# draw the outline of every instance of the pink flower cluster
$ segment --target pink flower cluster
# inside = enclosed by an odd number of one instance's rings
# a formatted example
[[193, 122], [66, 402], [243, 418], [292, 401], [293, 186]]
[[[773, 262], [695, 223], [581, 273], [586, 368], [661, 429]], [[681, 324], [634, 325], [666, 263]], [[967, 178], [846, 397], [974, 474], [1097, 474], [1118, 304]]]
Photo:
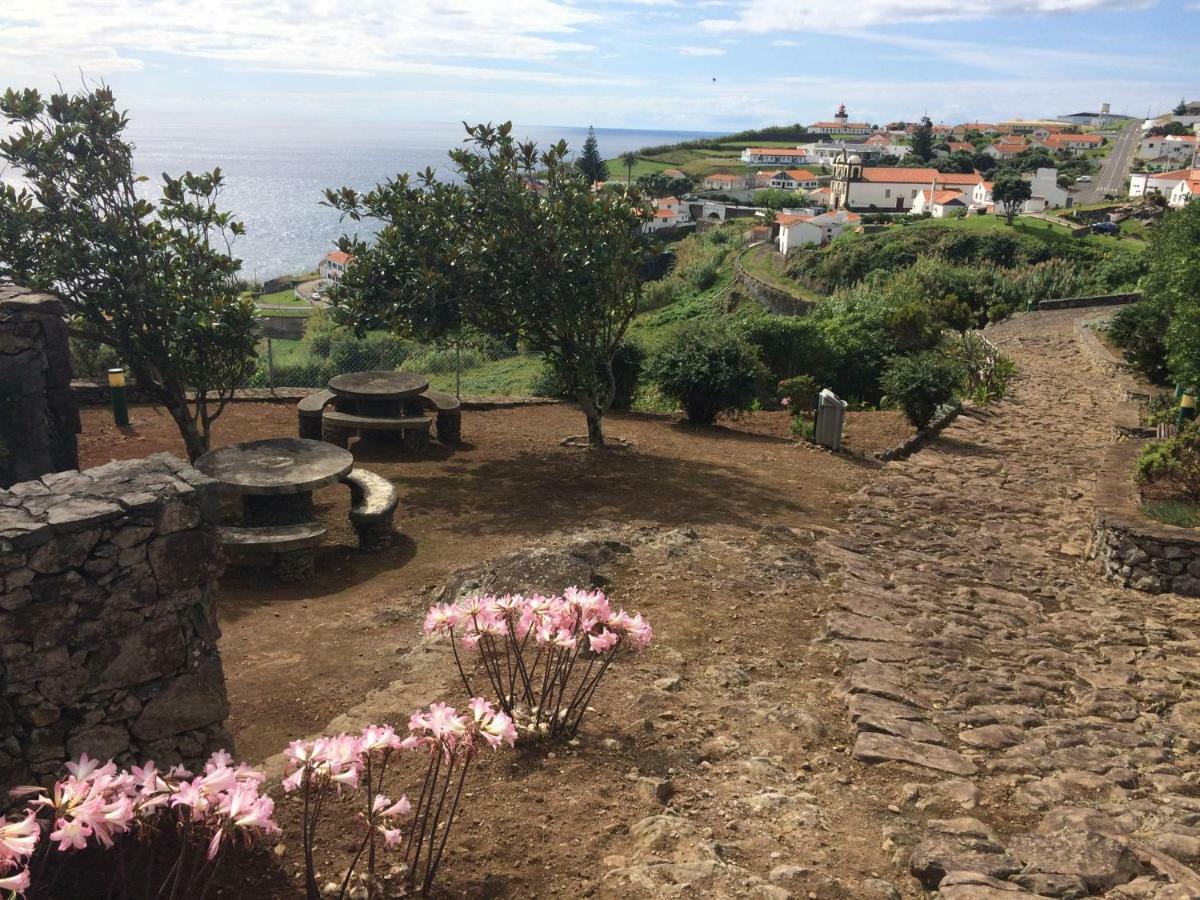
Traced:
[[34, 854], [44, 829], [49, 842], [43, 852], [83, 850], [91, 842], [110, 849], [117, 838], [164, 817], [172, 818], [182, 830], [205, 838], [208, 859], [214, 859], [226, 839], [241, 838], [248, 843], [255, 834], [267, 834], [279, 831], [273, 820], [274, 800], [259, 791], [265, 775], [245, 765], [233, 766], [230, 755], [219, 750], [206, 762], [203, 773], [196, 776], [178, 765], [160, 773], [153, 761], [121, 771], [111, 760], [102, 765], [85, 754], [67, 765], [68, 774], [47, 790], [40, 787], [16, 788], [12, 793], [17, 796], [30, 796], [22, 819], [0, 823], [0, 887], [21, 895], [31, 886], [27, 860]]
[[654, 632], [640, 614], [629, 615], [623, 608], [614, 613], [604, 592], [567, 588], [562, 596], [484, 595], [467, 598], [457, 603], [434, 605], [425, 616], [424, 630], [427, 635], [452, 634], [457, 630], [463, 646], [474, 650], [486, 635], [496, 638], [510, 636], [521, 642], [531, 635], [536, 643], [574, 650], [584, 638], [591, 653], [601, 653], [611, 649], [628, 636], [640, 649], [649, 644]]

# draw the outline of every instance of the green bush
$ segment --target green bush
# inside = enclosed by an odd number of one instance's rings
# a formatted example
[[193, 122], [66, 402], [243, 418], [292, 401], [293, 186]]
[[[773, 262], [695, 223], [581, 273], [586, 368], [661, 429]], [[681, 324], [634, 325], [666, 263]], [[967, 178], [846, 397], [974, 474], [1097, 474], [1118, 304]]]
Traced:
[[[615, 388], [611, 408], [626, 411], [632, 407], [645, 364], [646, 352], [638, 342], [626, 339], [618, 348], [612, 363]], [[574, 394], [569, 373], [559, 373], [548, 361], [534, 383], [533, 392], [536, 396], [571, 398]]]
[[815, 379], [807, 375], [799, 375], [780, 381], [777, 386], [778, 395], [781, 401], [786, 398], [789, 402], [787, 407], [795, 414], [812, 411], [816, 408], [820, 386]]
[[1121, 349], [1126, 360], [1154, 383], [1165, 383], [1168, 377], [1166, 335], [1170, 320], [1169, 310], [1162, 304], [1151, 300], [1144, 300], [1120, 308], [1112, 317], [1107, 332], [1109, 338]]
[[756, 317], [743, 324], [742, 332], [747, 341], [756, 348], [774, 383], [798, 375], [809, 375], [818, 380], [825, 378], [830, 374], [834, 355], [817, 320], [809, 317], [791, 317], [770, 315]]
[[720, 276], [721, 270], [721, 263], [716, 260], [709, 260], [691, 270], [688, 274], [693, 284], [697, 290], [704, 291], [715, 285]]
[[330, 378], [339, 373], [328, 361], [312, 357], [302, 362], [276, 363], [273, 368], [273, 382], [264, 356], [259, 356], [257, 369], [252, 375], [248, 386], [258, 388], [276, 386], [325, 388]]
[[1137, 464], [1137, 478], [1144, 484], [1152, 484], [1167, 488], [1174, 495], [1180, 496], [1193, 503], [1200, 503], [1200, 422], [1194, 421], [1185, 424], [1176, 437], [1148, 444], [1143, 450]]
[[69, 342], [69, 352], [73, 376], [80, 378], [104, 378], [109, 368], [121, 366], [122, 363], [115, 349], [106, 344], [70, 337]]
[[644, 284], [640, 308], [644, 312], [667, 306], [675, 302], [681, 294], [680, 285], [676, 279], [668, 277], [655, 281]]
[[953, 400], [963, 377], [959, 363], [931, 350], [893, 359], [883, 374], [881, 385], [886, 396], [893, 404], [902, 410], [911, 424], [919, 430], [927, 427], [941, 406]]
[[710, 324], [677, 332], [651, 359], [648, 374], [658, 385], [663, 395], [683, 408], [689, 421], [700, 424], [712, 424], [720, 413], [747, 410], [755, 400], [758, 387], [768, 376], [754, 348], [739, 334], [721, 325]]

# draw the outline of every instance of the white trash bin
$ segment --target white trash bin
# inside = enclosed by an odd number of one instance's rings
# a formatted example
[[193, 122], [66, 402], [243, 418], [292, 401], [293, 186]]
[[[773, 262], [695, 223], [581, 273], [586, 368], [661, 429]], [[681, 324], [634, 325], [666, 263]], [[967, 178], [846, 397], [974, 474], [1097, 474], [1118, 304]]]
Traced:
[[840, 399], [830, 389], [824, 389], [819, 393], [815, 427], [815, 442], [834, 450], [840, 449], [845, 413], [848, 403]]

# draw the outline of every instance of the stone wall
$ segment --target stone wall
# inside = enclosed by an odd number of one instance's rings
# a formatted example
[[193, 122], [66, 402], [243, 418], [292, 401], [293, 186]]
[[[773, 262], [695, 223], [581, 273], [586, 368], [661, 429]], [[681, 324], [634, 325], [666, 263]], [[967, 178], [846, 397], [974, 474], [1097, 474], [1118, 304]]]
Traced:
[[768, 311], [777, 315], [793, 316], [806, 314], [814, 304], [809, 301], [796, 298], [754, 276], [742, 267], [740, 253], [736, 262], [735, 284], [745, 293], [756, 300]]
[[229, 710], [220, 658], [214, 594], [224, 560], [209, 521], [219, 500], [213, 483], [183, 462], [163, 453], [143, 460], [116, 462], [90, 470], [55, 473], [0, 491], [0, 788], [58, 771], [65, 759], [81, 754], [126, 763], [151, 758], [164, 762], [195, 762], [219, 747], [233, 748], [223, 724]]
[[1130, 440], [1114, 444], [1107, 450], [1101, 469], [1097, 474], [1095, 519], [1089, 556], [1102, 574], [1123, 585], [1151, 593], [1171, 592], [1188, 596], [1200, 596], [1200, 537], [1195, 530], [1167, 525], [1148, 518], [1141, 512], [1138, 493], [1133, 477], [1136, 461], [1146, 441]]
[[1136, 292], [1129, 293], [1053, 299], [1037, 301], [1038, 311], [1122, 305], [1131, 304], [1140, 300], [1142, 295]]
[[79, 416], [72, 392], [68, 340], [63, 307], [54, 297], [7, 284], [0, 284], [0, 488], [53, 472], [73, 469], [78, 466], [76, 436], [80, 430]]

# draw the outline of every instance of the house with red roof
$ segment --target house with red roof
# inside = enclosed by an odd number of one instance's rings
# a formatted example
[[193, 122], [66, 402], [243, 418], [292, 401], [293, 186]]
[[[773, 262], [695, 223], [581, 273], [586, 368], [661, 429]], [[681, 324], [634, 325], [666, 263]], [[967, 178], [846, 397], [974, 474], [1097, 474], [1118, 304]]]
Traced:
[[843, 155], [833, 164], [833, 175], [830, 185], [830, 205], [835, 209], [866, 210], [909, 212], [922, 190], [954, 190], [969, 194], [983, 178], [979, 173], [944, 173], [932, 168], [900, 167], [866, 167], [857, 155]]
[[971, 201], [971, 195], [959, 189], [945, 189], [937, 187], [920, 191], [914, 200], [911, 212], [915, 214], [922, 214], [927, 212], [934, 218], [944, 218], [955, 212], [965, 213]]
[[982, 151], [999, 160], [1011, 159], [1028, 148], [1030, 144], [1023, 138], [1000, 138]]
[[744, 189], [749, 185], [746, 176], [718, 172], [705, 175], [701, 185], [704, 190], [717, 191], [731, 191]]
[[817, 176], [806, 169], [791, 169], [772, 173], [767, 176], [767, 185], [773, 188], [793, 191], [803, 189], [816, 189], [819, 185]]
[[1191, 167], [1157, 174], [1133, 173], [1130, 177], [1130, 197], [1137, 197], [1159, 194], [1166, 198], [1169, 206], [1179, 208], [1200, 196], [1200, 167]]
[[1048, 135], [1040, 140], [1040, 144], [1052, 152], [1062, 151], [1073, 156], [1085, 151], [1095, 149], [1103, 145], [1105, 139], [1100, 134], [1079, 134], [1058, 133]]
[[778, 228], [777, 244], [780, 252], [785, 254], [791, 250], [807, 245], [820, 246], [833, 240], [848, 229], [853, 230], [861, 225], [861, 215], [842, 209], [814, 215], [782, 212], [776, 216], [775, 223]]
[[642, 233], [651, 233], [669, 228], [675, 228], [685, 225], [691, 225], [692, 221], [688, 205], [675, 197], [666, 197], [654, 201], [654, 210], [650, 219], [642, 223]]
[[343, 276], [347, 268], [354, 260], [353, 255], [340, 251], [333, 251], [326, 254], [317, 267], [318, 275], [323, 279], [334, 281], [339, 281]]
[[864, 136], [869, 135], [873, 129], [866, 123], [855, 123], [849, 122], [849, 117], [844, 104], [841, 104], [832, 121], [825, 121], [812, 123], [807, 126], [807, 131], [814, 133], [827, 134], [859, 135]]

